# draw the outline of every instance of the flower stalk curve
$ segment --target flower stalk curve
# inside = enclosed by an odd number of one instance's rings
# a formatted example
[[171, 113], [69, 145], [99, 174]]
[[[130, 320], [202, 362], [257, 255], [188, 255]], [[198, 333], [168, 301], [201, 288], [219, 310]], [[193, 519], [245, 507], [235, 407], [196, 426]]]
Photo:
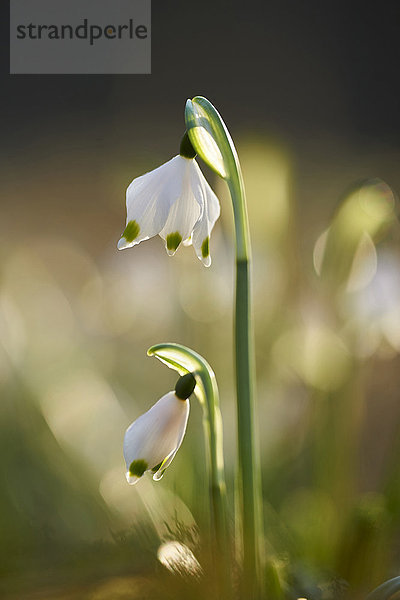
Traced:
[[223, 439], [222, 418], [219, 403], [219, 393], [215, 375], [210, 365], [204, 358], [194, 351], [182, 345], [171, 343], [162, 343], [151, 347], [148, 351], [148, 356], [154, 356], [169, 367], [177, 371], [184, 377], [190, 372], [196, 379], [195, 394], [199, 401], [203, 411], [203, 425], [208, 461], [209, 481], [211, 500], [211, 527], [214, 540], [214, 564], [218, 565], [217, 572], [219, 590], [218, 597], [222, 600], [230, 600], [232, 596], [232, 564], [229, 531], [223, 451]]
[[239, 499], [243, 562], [242, 592], [251, 600], [258, 600], [263, 595], [262, 571], [264, 539], [263, 528], [261, 479], [258, 434], [255, 424], [255, 354], [251, 312], [250, 279], [251, 252], [249, 227], [244, 183], [237, 153], [231, 137], [221, 117], [213, 105], [205, 97], [198, 96], [187, 101], [185, 115], [187, 131], [192, 145], [201, 158], [227, 183], [232, 200], [235, 228], [236, 254], [235, 348], [236, 384], [237, 390], [238, 470]]

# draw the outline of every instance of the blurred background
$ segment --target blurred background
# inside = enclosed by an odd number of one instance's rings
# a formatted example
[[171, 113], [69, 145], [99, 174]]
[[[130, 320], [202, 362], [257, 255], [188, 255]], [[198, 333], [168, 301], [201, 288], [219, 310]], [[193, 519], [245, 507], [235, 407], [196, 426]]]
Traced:
[[181, 248], [171, 260], [158, 237], [120, 253], [115, 246], [125, 225], [125, 189], [133, 178], [176, 155], [184, 128], [183, 110], [186, 98], [199, 94], [207, 96], [221, 112], [237, 145], [247, 188], [254, 257], [253, 280], [257, 359], [259, 424], [262, 449], [265, 517], [270, 562], [287, 585], [286, 597], [312, 600], [359, 599], [381, 582], [400, 573], [400, 472], [399, 463], [400, 242], [396, 194], [400, 188], [398, 4], [393, 2], [307, 3], [273, 1], [241, 4], [205, 1], [195, 6], [179, 1], [152, 4], [152, 76], [8, 76], [8, 15], [4, 3], [1, 8], [3, 35], [0, 106], [2, 119], [0, 253], [0, 596], [6, 598], [112, 599], [185, 597], [188, 583], [174, 565], [174, 552], [186, 553], [186, 561], [199, 584], [193, 593], [202, 598], [201, 568], [207, 561], [208, 502], [200, 408], [194, 398], [185, 442], [163, 480], [155, 485], [149, 477], [134, 488], [126, 485], [121, 445], [126, 426], [175, 385], [175, 374], [145, 354], [150, 345], [168, 340], [186, 344], [205, 356], [215, 370], [220, 387], [228, 479], [232, 483], [236, 452], [232, 333], [232, 309], [234, 276], [231, 208], [225, 187], [201, 164], [222, 203], [222, 215], [211, 238], [212, 267], [205, 270], [190, 248]]

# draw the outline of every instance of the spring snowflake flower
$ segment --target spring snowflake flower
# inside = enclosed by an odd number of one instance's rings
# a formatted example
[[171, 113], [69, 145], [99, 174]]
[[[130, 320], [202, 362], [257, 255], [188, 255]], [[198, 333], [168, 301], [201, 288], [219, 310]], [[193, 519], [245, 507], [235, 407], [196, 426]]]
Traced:
[[193, 391], [196, 384], [193, 374], [189, 373], [179, 379], [174, 391], [169, 392], [159, 400], [146, 412], [130, 425], [125, 434], [123, 448], [127, 471], [126, 475], [128, 483], [135, 484], [146, 471], [152, 472], [154, 481], [161, 479], [166, 469], [170, 464], [182, 443], [185, 434], [189, 413], [189, 397]]
[[126, 227], [117, 245], [120, 250], [131, 247], [158, 234], [164, 239], [167, 253], [173, 256], [181, 243], [185, 245], [193, 244], [196, 254], [205, 266], [210, 266], [209, 238], [214, 225], [220, 214], [220, 203], [202, 173], [195, 159], [195, 153], [185, 133], [179, 154], [161, 166], [133, 180], [127, 189], [126, 196], [127, 217]]

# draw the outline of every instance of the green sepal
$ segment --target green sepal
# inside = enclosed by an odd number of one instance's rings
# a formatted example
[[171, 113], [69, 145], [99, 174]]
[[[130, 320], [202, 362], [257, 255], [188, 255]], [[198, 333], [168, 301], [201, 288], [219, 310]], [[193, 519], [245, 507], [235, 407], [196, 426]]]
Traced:
[[205, 98], [201, 96], [196, 96], [191, 100], [187, 100], [185, 111], [185, 121], [187, 130], [192, 146], [200, 157], [206, 162], [209, 167], [225, 180], [233, 179], [237, 175], [238, 169], [238, 159], [236, 150], [234, 144], [226, 126], [220, 115], [213, 105]]

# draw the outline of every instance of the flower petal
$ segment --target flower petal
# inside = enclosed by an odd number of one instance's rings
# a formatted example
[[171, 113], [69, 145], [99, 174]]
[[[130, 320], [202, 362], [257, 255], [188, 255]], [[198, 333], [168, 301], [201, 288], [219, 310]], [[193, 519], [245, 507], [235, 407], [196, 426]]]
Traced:
[[181, 157], [181, 176], [182, 184], [181, 193], [171, 208], [164, 226], [160, 232], [160, 236], [165, 240], [167, 253], [170, 255], [174, 254], [182, 241], [190, 238], [194, 226], [200, 217], [202, 212], [202, 197], [200, 197], [198, 191], [199, 185], [198, 181], [197, 164], [193, 159], [188, 159]]
[[168, 467], [180, 446], [176, 446], [178, 447], [172, 451], [164, 460], [161, 464], [156, 466], [152, 471], [153, 471], [153, 481], [157, 481], [161, 480], [167, 467]]
[[201, 177], [201, 191], [204, 206], [202, 214], [194, 228], [192, 236], [192, 241], [196, 254], [206, 267], [211, 265], [211, 259], [209, 251], [209, 239], [213, 228], [220, 214], [220, 205], [217, 197], [204, 177], [199, 169]]
[[178, 439], [177, 444], [174, 450], [169, 454], [155, 473], [154, 472], [153, 479], [156, 481], [160, 480], [163, 476], [164, 472], [171, 463], [180, 447], [182, 443], [186, 430], [187, 422], [190, 408], [189, 399], [184, 401], [187, 406], [187, 415], [184, 427], [182, 427], [180, 436]]
[[126, 227], [118, 244], [118, 249], [124, 249], [135, 245], [159, 233], [166, 223], [171, 207], [181, 195], [182, 187], [182, 160], [181, 156], [176, 156], [166, 163], [155, 169], [133, 180], [127, 189], [126, 196], [127, 216]]
[[179, 400], [174, 392], [169, 392], [160, 399], [157, 403], [130, 425], [126, 432], [124, 440], [124, 453], [127, 469], [127, 479], [129, 483], [134, 483], [148, 470], [152, 470], [157, 466], [158, 471], [166, 468], [165, 463], [169, 464], [179, 447], [185, 434], [189, 411], [189, 400]]

